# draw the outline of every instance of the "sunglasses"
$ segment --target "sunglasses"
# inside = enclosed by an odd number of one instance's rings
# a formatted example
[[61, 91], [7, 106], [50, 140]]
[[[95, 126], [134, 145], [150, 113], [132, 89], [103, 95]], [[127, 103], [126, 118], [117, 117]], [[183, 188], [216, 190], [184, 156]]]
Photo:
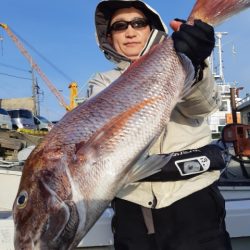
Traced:
[[131, 21], [118, 21], [114, 23], [110, 26], [109, 31], [123, 31], [127, 29], [129, 25], [131, 25], [133, 29], [138, 29], [146, 27], [149, 23], [147, 19], [143, 18], [137, 18]]

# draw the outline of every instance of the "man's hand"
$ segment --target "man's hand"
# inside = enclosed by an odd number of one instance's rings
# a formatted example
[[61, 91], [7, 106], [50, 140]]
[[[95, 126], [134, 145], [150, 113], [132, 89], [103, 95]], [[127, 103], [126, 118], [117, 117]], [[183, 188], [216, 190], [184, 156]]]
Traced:
[[215, 45], [215, 38], [214, 31], [213, 27], [205, 23], [200, 20], [195, 20], [193, 25], [188, 25], [182, 20], [177, 19], [172, 21], [170, 25], [175, 30], [172, 35], [174, 43], [175, 50], [180, 53], [182, 53], [189, 57], [193, 64], [196, 69], [202, 64], [203, 64], [205, 59], [210, 56]]

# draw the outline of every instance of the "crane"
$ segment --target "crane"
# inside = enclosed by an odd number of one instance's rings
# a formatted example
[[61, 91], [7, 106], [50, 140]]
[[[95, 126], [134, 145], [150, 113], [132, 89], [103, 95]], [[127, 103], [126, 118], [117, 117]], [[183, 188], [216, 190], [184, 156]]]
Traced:
[[40, 76], [46, 84], [50, 90], [55, 96], [58, 100], [60, 105], [64, 107], [67, 111], [69, 111], [76, 107], [77, 103], [76, 105], [75, 98], [76, 98], [78, 94], [78, 90], [77, 83], [75, 82], [70, 83], [69, 87], [71, 91], [70, 92], [70, 103], [71, 104], [67, 105], [63, 97], [56, 87], [53, 84], [44, 73], [28, 52], [24, 47], [18, 38], [14, 33], [9, 27], [7, 24], [0, 23], [0, 27], [2, 27], [13, 41], [22, 54], [23, 54], [30, 64], [32, 68], [36, 70], [36, 71]]

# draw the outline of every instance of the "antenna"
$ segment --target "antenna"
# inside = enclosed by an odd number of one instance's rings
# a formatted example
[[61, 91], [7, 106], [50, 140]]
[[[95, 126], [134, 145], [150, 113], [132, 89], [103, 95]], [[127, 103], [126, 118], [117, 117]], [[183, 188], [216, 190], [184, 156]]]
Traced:
[[4, 39], [2, 35], [0, 34], [1, 50], [1, 54], [3, 57], [3, 41]]

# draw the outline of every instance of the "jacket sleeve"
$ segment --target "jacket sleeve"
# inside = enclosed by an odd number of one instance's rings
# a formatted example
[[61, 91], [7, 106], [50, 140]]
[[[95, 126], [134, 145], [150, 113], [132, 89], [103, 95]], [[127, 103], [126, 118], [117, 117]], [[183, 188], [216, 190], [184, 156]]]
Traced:
[[125, 69], [116, 68], [110, 71], [100, 73], [96, 73], [88, 82], [87, 97], [90, 98], [94, 96], [100, 92], [108, 86], [114, 81], [123, 73]]
[[220, 95], [218, 91], [218, 87], [214, 80], [214, 79], [208, 66], [203, 71], [203, 79], [195, 84], [189, 95], [184, 98], [181, 102], [177, 104], [177, 108], [180, 113], [184, 116], [188, 118], [192, 118], [196, 119], [205, 117], [211, 113], [217, 110], [221, 102]]
[[110, 83], [107, 78], [106, 78], [104, 74], [100, 73], [96, 73], [88, 82], [87, 97], [90, 98], [94, 96], [100, 92], [107, 87]]

